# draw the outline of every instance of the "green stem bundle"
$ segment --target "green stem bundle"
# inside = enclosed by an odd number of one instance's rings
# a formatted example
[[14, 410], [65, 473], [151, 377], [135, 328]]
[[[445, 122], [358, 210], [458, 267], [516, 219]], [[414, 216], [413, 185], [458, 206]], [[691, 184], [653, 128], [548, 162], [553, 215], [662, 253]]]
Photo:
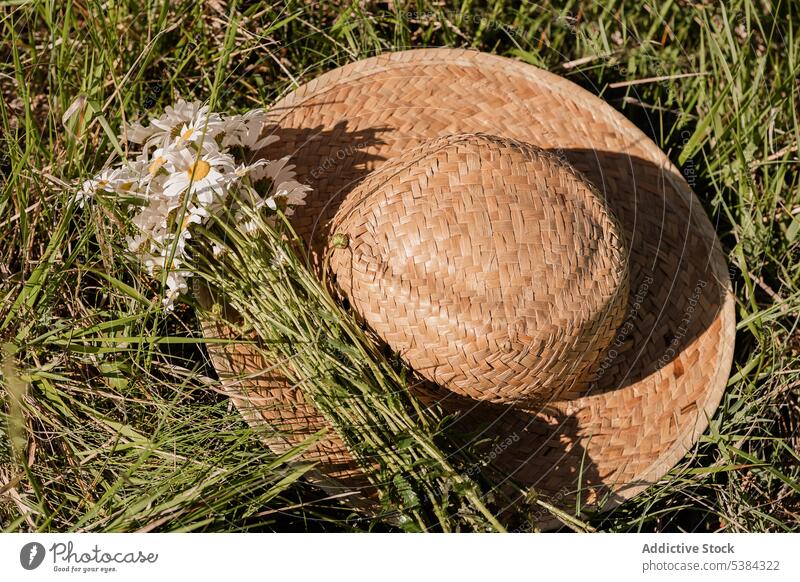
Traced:
[[[266, 360], [275, 363], [290, 383], [296, 384], [341, 437], [385, 502], [401, 513], [398, 523], [407, 529], [422, 530], [437, 526], [446, 532], [467, 524], [472, 528], [505, 531], [503, 526], [483, 502], [477, 484], [457, 471], [458, 459], [450, 460], [440, 444], [446, 444], [446, 437], [437, 428], [442, 419], [438, 412], [422, 405], [409, 390], [406, 376], [383, 354], [377, 341], [360, 328], [356, 320], [337, 303], [296, 248], [301, 248], [286, 219], [275, 229], [256, 213], [251, 214], [258, 227], [256, 233], [244, 234], [222, 219], [202, 237], [226, 249], [215, 259], [207, 249], [196, 252], [196, 271], [208, 287], [213, 289], [243, 318], [244, 326], [257, 334]], [[444, 492], [455, 491], [455, 499], [448, 499]], [[427, 517], [431, 510], [436, 518]]]

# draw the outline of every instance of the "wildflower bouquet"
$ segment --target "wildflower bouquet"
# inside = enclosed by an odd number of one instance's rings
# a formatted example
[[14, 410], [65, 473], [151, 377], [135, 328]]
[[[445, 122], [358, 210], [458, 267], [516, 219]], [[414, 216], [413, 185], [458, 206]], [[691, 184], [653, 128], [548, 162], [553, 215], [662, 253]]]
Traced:
[[[131, 221], [137, 231], [127, 239], [129, 249], [141, 262], [151, 276], [160, 277], [166, 287], [164, 305], [171, 310], [178, 295], [187, 291], [187, 281], [193, 272], [187, 267], [190, 259], [188, 244], [193, 232], [193, 225], [205, 225], [215, 217], [233, 216], [236, 228], [247, 232], [255, 229], [255, 223], [242, 212], [244, 207], [267, 213], [267, 220], [273, 223], [279, 208], [287, 218], [292, 215], [296, 206], [303, 204], [308, 187], [297, 182], [288, 157], [269, 161], [258, 154], [279, 138], [273, 135], [262, 136], [266, 117], [261, 109], [252, 110], [242, 115], [223, 115], [213, 112], [199, 101], [189, 103], [181, 99], [173, 106], [166, 107], [163, 114], [145, 126], [137, 122], [125, 127], [121, 137], [124, 142], [138, 146], [132, 157], [84, 182], [77, 195], [80, 205], [88, 198], [104, 192], [132, 197], [139, 207]], [[213, 252], [221, 252], [221, 247], [215, 244]]]

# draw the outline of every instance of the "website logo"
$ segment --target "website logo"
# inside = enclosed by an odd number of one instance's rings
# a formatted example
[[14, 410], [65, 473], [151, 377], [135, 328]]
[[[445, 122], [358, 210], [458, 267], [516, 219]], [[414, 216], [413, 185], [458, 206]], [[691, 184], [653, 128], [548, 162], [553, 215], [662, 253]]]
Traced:
[[42, 563], [45, 557], [45, 549], [43, 545], [37, 542], [30, 542], [23, 546], [20, 552], [20, 562], [23, 568], [27, 570], [33, 570], [39, 567]]

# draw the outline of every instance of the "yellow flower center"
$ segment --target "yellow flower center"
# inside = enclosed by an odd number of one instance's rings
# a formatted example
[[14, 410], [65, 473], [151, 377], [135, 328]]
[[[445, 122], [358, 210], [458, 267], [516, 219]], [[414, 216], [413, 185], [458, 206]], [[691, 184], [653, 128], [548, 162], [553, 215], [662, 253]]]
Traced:
[[181, 138], [185, 140], [189, 140], [192, 135], [194, 131], [192, 128], [187, 128], [186, 130], [181, 133]]
[[193, 164], [187, 171], [190, 180], [195, 181], [202, 180], [209, 174], [211, 167], [209, 163], [203, 160], [199, 160]]

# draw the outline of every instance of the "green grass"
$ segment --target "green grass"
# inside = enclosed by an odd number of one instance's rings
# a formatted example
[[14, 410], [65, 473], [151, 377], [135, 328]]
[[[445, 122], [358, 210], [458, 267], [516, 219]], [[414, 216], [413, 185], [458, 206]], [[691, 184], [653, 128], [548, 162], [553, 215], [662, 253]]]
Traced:
[[[217, 109], [232, 112], [267, 105], [300, 83], [336, 66], [380, 52], [422, 46], [469, 47], [517, 58], [561, 74], [603, 97], [648, 133], [683, 171], [711, 216], [727, 254], [737, 295], [738, 334], [734, 368], [723, 402], [702, 440], [666, 478], [612, 513], [590, 518], [589, 527], [614, 531], [796, 531], [800, 517], [800, 284], [800, 185], [798, 177], [800, 42], [798, 8], [790, 1], [732, 0], [723, 4], [677, 1], [526, 3], [517, 8], [513, 2], [409, 3], [395, 10], [382, 3], [321, 4], [238, 2], [118, 2], [112, 7], [94, 0], [78, 2], [0, 2], [3, 40], [0, 44], [0, 328], [2, 405], [0, 451], [0, 526], [7, 531], [123, 531], [362, 530], [395, 526], [361, 519], [302, 480], [303, 467], [271, 455], [222, 394], [207, 358], [192, 308], [184, 304], [171, 315], [160, 310], [158, 286], [122, 257], [124, 231], [115, 214], [100, 206], [72, 207], [66, 202], [80, 180], [102, 167], [120, 147], [114, 135], [121, 123], [161, 109], [179, 96], [213, 101]], [[62, 122], [62, 116], [81, 94], [86, 98], [85, 114]]]

